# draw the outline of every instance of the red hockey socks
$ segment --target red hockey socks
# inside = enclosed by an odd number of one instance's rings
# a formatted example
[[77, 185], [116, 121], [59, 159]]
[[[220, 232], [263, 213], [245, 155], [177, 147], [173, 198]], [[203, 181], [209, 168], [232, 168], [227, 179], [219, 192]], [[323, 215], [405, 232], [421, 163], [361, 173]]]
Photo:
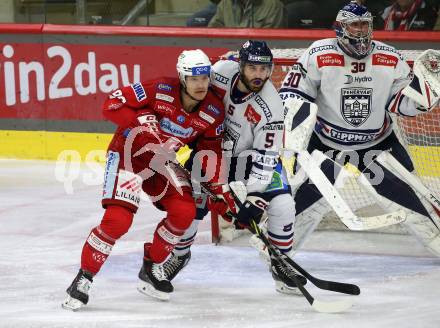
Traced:
[[177, 229], [169, 224], [168, 220], [164, 218], [159, 224], [154, 234], [153, 241], [150, 248], [146, 246], [149, 244], [146, 244], [144, 256], [151, 259], [154, 263], [160, 263], [164, 261], [172, 251], [176, 245], [179, 241], [184, 232], [184, 230]]
[[109, 255], [116, 240], [126, 233], [131, 225], [133, 217], [133, 213], [129, 210], [120, 206], [109, 206], [106, 210], [100, 225], [92, 229], [83, 247], [81, 258], [81, 269], [82, 269], [95, 275], [100, 269]]

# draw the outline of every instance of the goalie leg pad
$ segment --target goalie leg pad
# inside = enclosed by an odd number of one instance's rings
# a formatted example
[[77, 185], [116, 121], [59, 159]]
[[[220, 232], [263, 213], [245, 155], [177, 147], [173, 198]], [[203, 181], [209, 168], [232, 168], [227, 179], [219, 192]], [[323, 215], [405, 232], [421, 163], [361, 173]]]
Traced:
[[421, 215], [417, 213], [410, 213], [407, 218], [404, 224], [413, 235], [431, 252], [435, 255], [440, 257], [440, 231], [430, 218]]
[[[429, 216], [429, 214], [415, 193], [409, 185], [376, 161], [373, 161], [375, 165], [371, 165], [362, 172], [374, 180], [371, 184], [380, 195], [402, 206], [420, 214], [423, 216]], [[378, 171], [375, 170], [380, 170], [383, 174], [383, 178], [380, 182], [375, 178]]]
[[315, 203], [305, 211], [295, 217], [295, 232], [293, 246], [293, 251], [295, 252], [302, 247], [307, 239], [316, 228], [319, 224], [323, 218], [331, 209], [327, 202], [323, 199], [321, 199]]

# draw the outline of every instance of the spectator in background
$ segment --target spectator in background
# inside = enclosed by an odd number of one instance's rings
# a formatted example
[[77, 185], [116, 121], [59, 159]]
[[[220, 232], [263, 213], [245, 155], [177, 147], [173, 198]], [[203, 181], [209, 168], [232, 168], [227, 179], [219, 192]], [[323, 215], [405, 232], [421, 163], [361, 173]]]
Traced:
[[384, 21], [384, 30], [431, 30], [433, 29], [437, 19], [438, 5], [435, 5], [428, 1], [422, 0], [397, 0], [390, 6], [386, 7], [381, 15]]
[[[335, 13], [337, 13], [341, 7], [350, 2], [350, 0], [285, 0], [287, 16], [287, 26], [290, 28], [311, 28], [332, 29], [335, 18]], [[373, 16], [373, 23], [376, 29], [381, 29], [383, 25], [382, 19], [378, 15], [385, 7], [387, 5], [385, 0], [358, 0], [354, 2], [364, 5], [368, 3], [369, 9]]]
[[215, 14], [217, 9], [217, 4], [221, 1], [219, 0], [211, 0], [211, 3], [200, 11], [194, 13], [187, 21], [186, 25], [189, 27], [202, 27], [207, 26], [210, 21]]
[[279, 0], [221, 0], [218, 5], [216, 13], [209, 23], [207, 27], [230, 27], [253, 28], [281, 28], [286, 27], [286, 15], [283, 3]]
[[288, 1], [285, 1], [289, 28], [331, 28], [335, 19], [335, 15], [341, 7], [349, 1], [345, 0], [335, 0], [331, 1], [325, 0], [292, 0]]
[[440, 7], [439, 9], [436, 23], [433, 29], [437, 31], [439, 31], [440, 29]]

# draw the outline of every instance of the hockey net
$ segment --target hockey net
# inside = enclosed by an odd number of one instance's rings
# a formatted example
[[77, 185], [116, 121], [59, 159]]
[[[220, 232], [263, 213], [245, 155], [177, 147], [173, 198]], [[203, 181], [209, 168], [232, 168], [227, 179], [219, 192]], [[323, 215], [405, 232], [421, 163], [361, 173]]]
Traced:
[[[440, 196], [440, 108], [435, 108], [432, 112], [421, 114], [415, 117], [409, 117], [393, 116], [394, 129], [400, 140], [409, 153], [413, 161], [416, 173], [426, 187], [436, 194]], [[337, 184], [337, 188], [343, 198], [356, 214], [366, 216], [385, 214], [388, 210], [382, 207], [377, 198], [366, 192], [360, 185], [356, 177], [359, 172], [352, 172], [354, 176], [344, 179], [343, 184]], [[287, 72], [306, 49], [274, 49], [274, 61], [275, 65], [272, 77], [273, 82], [278, 90]], [[319, 227], [323, 229], [346, 229], [329, 206]], [[222, 225], [220, 219], [220, 228], [216, 223], [215, 213], [212, 218], [213, 226], [213, 241], [218, 241], [219, 235], [222, 235], [222, 229], [229, 229], [227, 224]], [[400, 51], [411, 67], [421, 51], [411, 50]], [[399, 233], [405, 233], [404, 229], [398, 225], [381, 229], [382, 232]], [[319, 213], [309, 213], [305, 215], [323, 215], [322, 208]]]

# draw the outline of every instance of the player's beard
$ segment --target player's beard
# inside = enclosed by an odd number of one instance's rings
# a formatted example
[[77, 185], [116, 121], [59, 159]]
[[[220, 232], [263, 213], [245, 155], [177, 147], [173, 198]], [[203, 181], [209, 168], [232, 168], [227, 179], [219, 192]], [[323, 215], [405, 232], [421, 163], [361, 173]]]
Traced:
[[257, 93], [264, 87], [264, 85], [268, 79], [269, 78], [263, 79], [265, 80], [260, 79], [256, 79], [250, 80], [243, 74], [241, 74], [240, 77], [240, 79], [247, 89], [252, 92]]

